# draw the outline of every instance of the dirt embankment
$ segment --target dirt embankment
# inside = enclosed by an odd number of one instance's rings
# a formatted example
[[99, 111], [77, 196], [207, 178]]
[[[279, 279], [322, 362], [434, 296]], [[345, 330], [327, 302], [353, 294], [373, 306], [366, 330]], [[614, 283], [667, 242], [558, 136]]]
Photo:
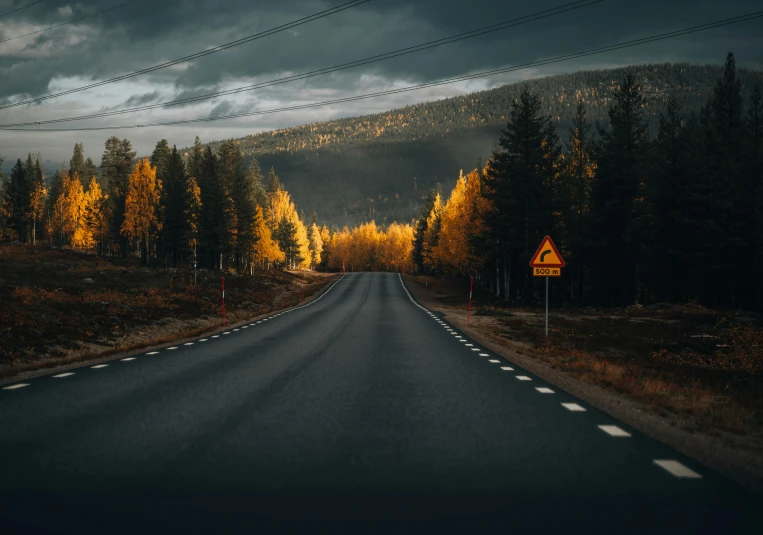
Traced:
[[[194, 283], [194, 271], [188, 268], [141, 267], [135, 259], [108, 259], [70, 250], [48, 250], [44, 247], [5, 246], [0, 249], [0, 380], [35, 370], [56, 367], [156, 345], [212, 331], [222, 327], [221, 273], [198, 270]], [[226, 320], [229, 325], [298, 304], [302, 299], [309, 300], [338, 276], [311, 272], [273, 271], [256, 272], [254, 276], [225, 273]]]
[[544, 310], [536, 307], [505, 306], [486, 291], [476, 289], [472, 306], [471, 325], [467, 326], [468, 283], [448, 279], [404, 277], [414, 297], [431, 309], [443, 312], [448, 320], [488, 348], [540, 377], [755, 491], [763, 494], [763, 328], [759, 325], [760, 315], [750, 312], [720, 312], [693, 305], [678, 306], [661, 304], [650, 307], [635, 306], [619, 309], [552, 308], [549, 317], [550, 332], [547, 339], [544, 333]]

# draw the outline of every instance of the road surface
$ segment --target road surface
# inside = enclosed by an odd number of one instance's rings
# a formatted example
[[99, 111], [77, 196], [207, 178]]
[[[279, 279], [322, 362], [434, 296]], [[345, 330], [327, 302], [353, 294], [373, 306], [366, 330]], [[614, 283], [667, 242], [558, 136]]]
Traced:
[[397, 274], [348, 273], [313, 303], [225, 333], [178, 346], [4, 386], [0, 391], [0, 533], [166, 533], [319, 530], [365, 532], [477, 531], [498, 528], [518, 533], [763, 533], [758, 498], [680, 454], [481, 348], [441, 318], [413, 302]]

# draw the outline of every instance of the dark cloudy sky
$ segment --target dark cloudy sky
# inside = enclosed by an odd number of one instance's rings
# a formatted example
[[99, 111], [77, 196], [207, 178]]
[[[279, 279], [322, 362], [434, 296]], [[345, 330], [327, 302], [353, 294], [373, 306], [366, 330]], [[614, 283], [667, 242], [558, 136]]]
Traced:
[[[270, 37], [132, 79], [29, 106], [0, 110], [0, 124], [61, 118], [233, 88], [350, 61], [467, 31], [564, 4], [569, 0], [374, 0], [357, 7]], [[399, 87], [546, 58], [762, 10], [761, 0], [607, 0], [594, 6], [462, 42], [338, 73], [184, 106], [66, 124], [71, 127], [110, 126], [213, 116], [300, 104]], [[27, 37], [0, 42], [0, 104], [60, 91], [155, 65], [281, 25], [342, 3], [347, 0], [144, 0], [74, 24]], [[728, 50], [734, 51], [739, 66], [763, 70], [763, 18], [749, 22], [638, 47], [522, 71], [371, 100], [284, 113], [181, 126], [86, 132], [0, 132], [0, 156], [7, 161], [39, 151], [44, 161], [68, 161], [74, 142], [84, 141], [86, 154], [99, 163], [105, 139], [111, 135], [129, 138], [140, 155], [149, 153], [157, 140], [166, 137], [171, 145], [188, 146], [196, 135], [208, 141], [345, 116], [360, 115], [555, 73], [649, 62], [722, 63]], [[0, 18], [0, 41], [120, 4], [127, 0], [48, 0]], [[0, 0], [1, 14], [35, 0]]]

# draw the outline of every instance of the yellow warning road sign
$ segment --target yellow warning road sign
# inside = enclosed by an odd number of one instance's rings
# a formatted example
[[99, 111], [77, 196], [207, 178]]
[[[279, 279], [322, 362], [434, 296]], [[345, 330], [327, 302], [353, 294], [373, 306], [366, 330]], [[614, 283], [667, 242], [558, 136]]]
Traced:
[[[560, 268], [565, 266], [565, 263], [555, 245], [549, 236], [545, 236], [541, 244], [532, 258], [530, 263], [530, 267], [537, 268]], [[548, 273], [541, 276], [559, 276], [557, 275]]]

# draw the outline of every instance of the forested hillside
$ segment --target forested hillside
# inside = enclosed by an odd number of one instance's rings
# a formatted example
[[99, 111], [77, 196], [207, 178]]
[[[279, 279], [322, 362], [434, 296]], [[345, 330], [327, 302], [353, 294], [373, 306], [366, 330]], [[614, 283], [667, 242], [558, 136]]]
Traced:
[[[297, 203], [308, 213], [315, 210], [322, 221], [340, 226], [374, 219], [379, 223], [410, 220], [420, 212], [422, 198], [438, 182], [448, 189], [452, 188], [460, 170], [473, 168], [479, 159], [488, 160], [507, 118], [511, 105], [524, 88], [541, 98], [541, 115], [549, 116], [564, 142], [580, 98], [585, 103], [590, 121], [608, 123], [607, 111], [612, 104], [612, 95], [628, 72], [633, 74], [643, 90], [645, 119], [651, 135], [657, 135], [659, 113], [665, 111], [670, 97], [675, 96], [681, 103], [684, 115], [688, 118], [705, 104], [717, 79], [722, 75], [722, 67], [681, 64], [658, 64], [603, 70], [585, 71], [542, 78], [448, 99], [414, 105], [384, 113], [311, 124], [252, 135], [234, 141], [246, 158], [256, 157], [264, 168], [275, 167]], [[740, 69], [738, 75], [745, 98], [755, 83], [763, 82], [763, 73]], [[215, 149], [223, 142], [216, 141], [209, 144]]]

